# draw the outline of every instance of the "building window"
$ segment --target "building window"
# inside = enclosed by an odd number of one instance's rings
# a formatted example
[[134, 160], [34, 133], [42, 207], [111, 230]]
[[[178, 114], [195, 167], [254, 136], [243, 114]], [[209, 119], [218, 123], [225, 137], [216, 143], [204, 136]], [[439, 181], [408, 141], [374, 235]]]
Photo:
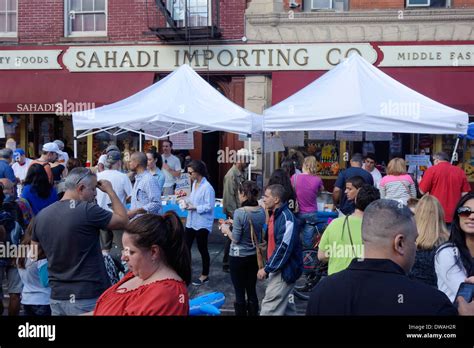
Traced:
[[442, 8], [446, 7], [446, 0], [406, 0], [406, 6], [409, 7], [438, 7]]
[[167, 7], [176, 23], [178, 27], [182, 27], [186, 26], [193, 27], [211, 26], [211, 0], [167, 0]]
[[0, 0], [0, 36], [7, 37], [17, 37], [17, 0]]
[[65, 32], [65, 36], [107, 36], [107, 0], [66, 0], [65, 13], [65, 21], [66, 25]]
[[304, 3], [304, 11], [315, 11], [326, 10], [347, 11], [348, 9], [348, 0], [305, 0]]

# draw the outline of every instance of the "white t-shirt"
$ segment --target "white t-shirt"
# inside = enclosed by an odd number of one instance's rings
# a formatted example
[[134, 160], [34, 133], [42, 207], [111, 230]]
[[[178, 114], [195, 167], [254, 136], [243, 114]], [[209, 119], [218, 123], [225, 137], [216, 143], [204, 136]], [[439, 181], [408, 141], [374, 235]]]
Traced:
[[[371, 172], [369, 172], [372, 176], [373, 177], [374, 185], [377, 188], [379, 188], [380, 183], [382, 179], [382, 176], [380, 172], [377, 168], [373, 168], [375, 169]], [[363, 168], [365, 170], [367, 170], [364, 163]]]
[[18, 268], [19, 275], [23, 284], [21, 303], [25, 305], [50, 305], [51, 288], [42, 286], [40, 281], [39, 270], [45, 263], [46, 265], [48, 260], [44, 259], [37, 261], [32, 261], [28, 256], [25, 261], [25, 269]]
[[460, 257], [458, 248], [454, 246], [447, 246], [438, 252], [435, 257], [435, 269], [437, 277], [437, 283], [438, 289], [446, 294], [453, 303], [461, 282], [464, 282], [467, 277], [467, 273], [463, 266], [460, 267], [453, 262], [456, 258]]
[[65, 167], [69, 159], [69, 157], [67, 153], [68, 152], [61, 151], [61, 154], [58, 154], [58, 162], [64, 164]]
[[[132, 186], [130, 180], [127, 175], [116, 170], [107, 170], [97, 173], [97, 180], [107, 180], [111, 182], [113, 188], [119, 199], [125, 207], [126, 204], [126, 200], [131, 194], [132, 190]], [[97, 190], [97, 197], [96, 195], [97, 204], [102, 208], [109, 211], [113, 210], [108, 206], [111, 202], [109, 196], [105, 193], [98, 189]]]
[[[172, 170], [177, 171], [181, 171], [181, 163], [178, 157], [171, 155], [169, 157], [165, 157], [165, 155], [162, 155], [163, 164], [168, 164], [168, 165]], [[168, 171], [163, 168], [162, 171], [165, 176], [165, 179], [164, 188], [173, 186], [176, 182], [176, 178]]]
[[25, 158], [25, 163], [22, 165], [21, 165], [17, 162], [16, 162], [12, 164], [12, 168], [14, 172], [15, 177], [16, 177], [23, 181], [26, 177], [27, 172], [32, 160], [28, 158]]

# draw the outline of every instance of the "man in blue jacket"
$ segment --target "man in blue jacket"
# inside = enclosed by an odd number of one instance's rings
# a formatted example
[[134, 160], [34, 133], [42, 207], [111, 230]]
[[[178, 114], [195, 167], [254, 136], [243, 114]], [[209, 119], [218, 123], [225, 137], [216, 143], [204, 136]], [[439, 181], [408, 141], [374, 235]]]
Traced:
[[292, 212], [288, 209], [288, 205], [285, 201], [286, 194], [283, 185], [276, 184], [268, 186], [265, 192], [264, 199], [264, 204], [269, 211], [273, 211], [268, 223], [268, 260], [266, 266], [258, 271], [257, 276], [260, 280], [264, 279], [268, 276], [269, 280], [261, 307], [260, 315], [287, 315], [296, 314], [296, 308], [294, 302], [292, 293], [296, 280], [301, 276], [303, 267], [302, 252], [295, 218]]

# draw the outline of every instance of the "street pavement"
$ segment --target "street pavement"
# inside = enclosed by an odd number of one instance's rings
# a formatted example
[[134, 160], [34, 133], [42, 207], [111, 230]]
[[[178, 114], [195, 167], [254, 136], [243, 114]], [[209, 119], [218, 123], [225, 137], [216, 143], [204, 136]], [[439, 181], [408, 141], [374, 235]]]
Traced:
[[[191, 299], [203, 294], [216, 291], [225, 293], [226, 300], [224, 304], [221, 308], [222, 315], [234, 315], [234, 309], [233, 304], [235, 300], [235, 294], [231, 279], [230, 274], [222, 271], [222, 263], [224, 247], [225, 237], [217, 228], [215, 223], [213, 231], [209, 237], [208, 243], [211, 262], [210, 267], [209, 282], [199, 286], [195, 286], [191, 285], [188, 287], [189, 295]], [[195, 241], [192, 250], [192, 262], [193, 280], [200, 276], [202, 269], [201, 258]], [[266, 281], [257, 281], [257, 293], [260, 304], [265, 294]], [[295, 302], [298, 315], [304, 315], [306, 310], [307, 302], [295, 298]]]
[[[213, 231], [210, 235], [208, 243], [211, 262], [210, 269], [209, 282], [200, 286], [193, 286], [192, 284], [188, 287], [189, 295], [191, 299], [204, 294], [212, 292], [221, 292], [225, 294], [226, 299], [224, 304], [221, 308], [222, 315], [234, 315], [234, 309], [233, 304], [235, 300], [235, 295], [231, 279], [230, 274], [222, 271], [222, 262], [225, 238], [215, 224]], [[193, 274], [192, 279], [196, 279], [201, 275], [202, 267], [201, 258], [195, 241], [192, 248], [192, 270]], [[304, 315], [306, 308], [307, 302], [294, 297], [298, 315]], [[266, 281], [257, 281], [257, 292], [260, 303], [264, 297], [265, 291]], [[8, 296], [6, 290], [6, 285], [4, 282], [3, 289], [5, 295], [3, 301], [5, 310], [3, 315], [7, 315], [8, 301]]]

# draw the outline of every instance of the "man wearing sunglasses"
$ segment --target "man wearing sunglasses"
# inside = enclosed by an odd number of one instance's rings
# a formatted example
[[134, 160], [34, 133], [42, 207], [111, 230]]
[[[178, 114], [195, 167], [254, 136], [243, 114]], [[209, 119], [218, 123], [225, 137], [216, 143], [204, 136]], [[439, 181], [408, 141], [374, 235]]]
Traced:
[[436, 197], [442, 205], [445, 213], [445, 222], [450, 225], [453, 220], [454, 210], [461, 197], [471, 191], [471, 188], [467, 180], [464, 170], [458, 167], [453, 165], [449, 162], [450, 158], [446, 153], [440, 152], [433, 155], [433, 166], [427, 169], [419, 185], [419, 189], [422, 194], [428, 193]]
[[[127, 213], [125, 208], [115, 192], [110, 182], [106, 180], [97, 181], [96, 175], [86, 168], [74, 168], [65, 179], [66, 192], [61, 200], [45, 208], [36, 216], [32, 238], [32, 245], [38, 245], [48, 260], [49, 283], [51, 287], [51, 309], [53, 315], [77, 315], [92, 311], [98, 298], [110, 285], [101, 251], [99, 238], [101, 229], [118, 230], [124, 229], [128, 222]], [[95, 203], [96, 188], [106, 193], [110, 199], [112, 212], [103, 209]]]

